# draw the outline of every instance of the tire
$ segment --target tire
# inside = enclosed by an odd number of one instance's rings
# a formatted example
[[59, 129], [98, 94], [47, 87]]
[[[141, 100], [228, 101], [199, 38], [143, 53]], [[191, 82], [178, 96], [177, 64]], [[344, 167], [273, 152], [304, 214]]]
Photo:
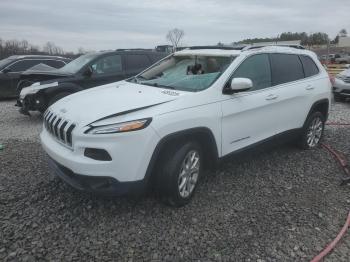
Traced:
[[325, 117], [322, 113], [318, 112], [313, 112], [307, 119], [302, 129], [302, 133], [299, 139], [299, 146], [303, 149], [309, 149], [316, 148], [320, 143], [322, 139], [324, 131], [325, 119]]
[[50, 106], [59, 100], [66, 96], [70, 95], [72, 93], [66, 92], [62, 92], [55, 95], [55, 96], [50, 99], [48, 103], [48, 107]]
[[200, 146], [195, 142], [187, 142], [179, 145], [175, 145], [170, 148], [167, 148], [164, 156], [159, 160], [161, 161], [160, 166], [157, 171], [156, 180], [156, 189], [161, 199], [165, 204], [176, 207], [180, 207], [185, 205], [190, 201], [193, 196], [202, 172], [203, 161], [204, 161], [202, 152]]

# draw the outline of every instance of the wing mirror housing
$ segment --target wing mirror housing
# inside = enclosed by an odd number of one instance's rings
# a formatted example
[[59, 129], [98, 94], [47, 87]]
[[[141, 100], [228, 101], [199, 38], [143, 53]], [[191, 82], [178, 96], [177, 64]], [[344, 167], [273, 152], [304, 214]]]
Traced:
[[250, 79], [246, 78], [233, 78], [231, 81], [230, 85], [229, 85], [224, 89], [224, 93], [227, 94], [231, 94], [239, 92], [246, 91], [250, 90], [253, 86], [253, 82]]
[[89, 77], [93, 74], [93, 70], [91, 66], [90, 66], [88, 67], [87, 67], [83, 73], [83, 74], [85, 77]]

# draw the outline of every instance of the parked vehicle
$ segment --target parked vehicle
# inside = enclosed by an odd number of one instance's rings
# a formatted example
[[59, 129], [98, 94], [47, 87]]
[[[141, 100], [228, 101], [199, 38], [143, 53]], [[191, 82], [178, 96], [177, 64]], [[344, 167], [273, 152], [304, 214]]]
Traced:
[[337, 75], [336, 76], [334, 79], [333, 89], [334, 97], [336, 101], [343, 101], [350, 97], [350, 68], [343, 71]]
[[57, 56], [28, 55], [21, 55], [19, 56], [11, 56], [7, 58], [0, 61], [0, 98], [7, 98], [18, 97], [20, 90], [17, 90], [17, 85], [20, 80], [20, 76], [22, 72], [36, 65], [41, 64], [45, 64], [51, 67], [58, 68], [62, 67], [72, 60], [65, 58]]
[[37, 111], [44, 112], [46, 108], [60, 99], [70, 94], [90, 88], [121, 80], [136, 75], [146, 68], [166, 55], [165, 53], [137, 50], [118, 50], [116, 51], [106, 51], [94, 53], [89, 53], [79, 57], [67, 65], [57, 70], [38, 72], [24, 72], [21, 77], [21, 82], [27, 85], [21, 92], [17, 104], [20, 108], [20, 112], [24, 114], [29, 114], [29, 111]]
[[75, 188], [99, 193], [122, 194], [143, 190], [152, 185], [164, 201], [171, 205], [180, 206], [189, 202], [194, 193], [204, 168], [211, 166], [224, 157], [277, 136], [284, 135], [297, 140], [301, 148], [308, 149], [316, 147], [320, 142], [328, 114], [331, 97], [331, 85], [329, 76], [313, 52], [289, 47], [270, 46], [247, 48], [237, 50], [217, 47], [213, 49], [196, 47], [174, 53], [133, 78], [75, 94], [63, 99], [49, 107], [44, 116], [44, 128], [40, 135], [42, 145], [49, 157], [49, 163], [56, 174]]
[[342, 54], [335, 58], [335, 62], [339, 64], [350, 64], [350, 54]]

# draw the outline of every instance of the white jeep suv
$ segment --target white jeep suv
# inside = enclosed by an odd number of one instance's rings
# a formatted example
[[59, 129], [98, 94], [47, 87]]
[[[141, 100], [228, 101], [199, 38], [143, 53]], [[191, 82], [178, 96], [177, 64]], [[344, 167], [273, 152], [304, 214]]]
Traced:
[[240, 50], [224, 48], [205, 48], [195, 47], [176, 52], [160, 61], [133, 78], [98, 87], [71, 95], [53, 104], [44, 114], [44, 127], [40, 136], [43, 148], [47, 152], [50, 165], [58, 176], [75, 188], [94, 192], [120, 195], [128, 193], [142, 191], [151, 185], [169, 205], [180, 206], [186, 204], [192, 197], [204, 167], [214, 164], [220, 159], [234, 152], [282, 134], [295, 135], [302, 148], [313, 148], [319, 144], [328, 114], [331, 97], [331, 84], [327, 73], [314, 53], [296, 47], [269, 46], [265, 47], [246, 47]]

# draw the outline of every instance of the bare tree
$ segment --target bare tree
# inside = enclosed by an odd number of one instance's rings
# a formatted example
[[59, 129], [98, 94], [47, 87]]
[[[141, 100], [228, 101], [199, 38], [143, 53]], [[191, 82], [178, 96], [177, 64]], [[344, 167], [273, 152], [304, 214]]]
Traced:
[[83, 47], [79, 47], [78, 50], [78, 54], [85, 54], [86, 52], [84, 48]]
[[176, 28], [174, 28], [167, 33], [166, 38], [172, 45], [174, 50], [175, 51], [180, 44], [181, 39], [184, 37], [184, 31], [180, 29]]
[[345, 29], [341, 29], [339, 33], [339, 36], [344, 37], [348, 36], [347, 35], [347, 30]]
[[43, 47], [43, 51], [49, 54], [49, 55], [53, 55], [55, 50], [54, 51], [55, 45], [53, 42], [48, 41]]

